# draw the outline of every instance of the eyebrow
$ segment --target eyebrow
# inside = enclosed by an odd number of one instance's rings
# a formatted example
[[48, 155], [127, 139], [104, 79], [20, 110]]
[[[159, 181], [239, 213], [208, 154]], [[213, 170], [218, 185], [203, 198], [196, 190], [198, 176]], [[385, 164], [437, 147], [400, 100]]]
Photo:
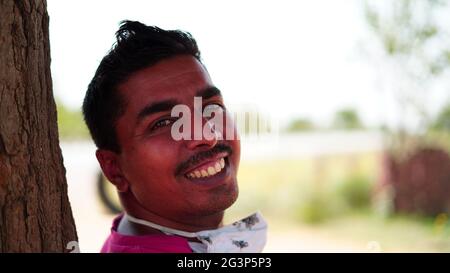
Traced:
[[171, 99], [167, 100], [161, 101], [160, 102], [152, 103], [144, 107], [139, 113], [137, 117], [136, 124], [139, 124], [146, 117], [153, 114], [161, 112], [171, 111], [173, 107], [179, 104], [180, 104], [177, 100]]
[[[181, 103], [174, 99], [165, 100], [158, 102], [152, 103], [146, 106], [141, 110], [137, 116], [136, 124], [141, 123], [143, 119], [150, 115], [161, 112], [171, 111], [174, 106], [175, 106]], [[214, 86], [209, 86], [201, 90], [196, 93], [196, 97], [202, 97], [202, 99], [209, 99], [215, 96], [219, 96], [222, 97], [220, 90]]]
[[221, 91], [216, 87], [214, 86], [210, 86], [197, 92], [196, 96], [198, 97], [202, 97], [202, 99], [209, 99], [215, 96], [219, 96], [222, 97]]

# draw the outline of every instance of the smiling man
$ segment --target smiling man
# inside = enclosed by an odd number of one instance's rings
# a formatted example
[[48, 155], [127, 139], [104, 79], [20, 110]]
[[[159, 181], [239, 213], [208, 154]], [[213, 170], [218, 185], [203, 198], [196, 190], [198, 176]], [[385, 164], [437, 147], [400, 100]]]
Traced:
[[[201, 60], [196, 42], [190, 34], [180, 31], [168, 31], [131, 21], [124, 21], [116, 34], [117, 42], [101, 62], [88, 88], [83, 105], [85, 121], [98, 148], [96, 155], [104, 174], [116, 187], [125, 212], [115, 219], [110, 233], [101, 252], [260, 252], [264, 246], [266, 239], [266, 224], [259, 212], [225, 227], [222, 222], [225, 210], [235, 202], [238, 196], [237, 174], [240, 156], [240, 145], [233, 121], [226, 109], [221, 92], [213, 83]], [[214, 114], [204, 114], [207, 109]], [[174, 111], [178, 107], [185, 111]], [[179, 130], [174, 130], [176, 123]]]

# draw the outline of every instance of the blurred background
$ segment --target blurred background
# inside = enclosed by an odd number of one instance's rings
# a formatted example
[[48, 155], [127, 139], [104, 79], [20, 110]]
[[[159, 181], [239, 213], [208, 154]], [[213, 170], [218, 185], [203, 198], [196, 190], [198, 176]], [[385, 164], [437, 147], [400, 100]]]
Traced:
[[450, 6], [446, 0], [309, 1], [105, 1], [66, 1], [48, 0], [54, 93], [57, 101], [60, 139], [67, 175], [69, 194], [82, 252], [98, 252], [109, 231], [113, 217], [120, 209], [114, 189], [104, 180], [95, 157], [95, 149], [83, 121], [80, 109], [86, 89], [101, 59], [111, 47], [120, 21], [130, 19], [167, 29], [182, 29], [192, 33], [199, 45], [205, 63], [215, 83], [223, 92], [227, 106], [238, 113], [251, 113], [271, 123], [264, 131], [247, 126], [244, 119], [239, 125], [242, 136], [242, 156], [239, 174], [240, 198], [225, 216], [227, 224], [259, 209], [269, 221], [269, 237], [265, 252], [450, 252], [450, 69]]

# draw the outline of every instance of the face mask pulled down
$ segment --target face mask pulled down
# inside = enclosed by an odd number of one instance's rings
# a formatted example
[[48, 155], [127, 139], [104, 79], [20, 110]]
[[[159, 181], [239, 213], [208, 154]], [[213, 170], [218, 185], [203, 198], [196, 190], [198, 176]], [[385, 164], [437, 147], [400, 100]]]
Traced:
[[245, 218], [228, 225], [221, 227], [217, 229], [201, 231], [192, 233], [178, 230], [162, 226], [145, 220], [139, 219], [127, 214], [124, 216], [128, 221], [147, 226], [157, 229], [168, 235], [176, 235], [189, 238], [196, 238], [202, 243], [199, 245], [189, 243], [194, 252], [217, 253], [258, 253], [262, 251], [266, 243], [267, 237], [267, 224], [260, 213], [258, 212]]

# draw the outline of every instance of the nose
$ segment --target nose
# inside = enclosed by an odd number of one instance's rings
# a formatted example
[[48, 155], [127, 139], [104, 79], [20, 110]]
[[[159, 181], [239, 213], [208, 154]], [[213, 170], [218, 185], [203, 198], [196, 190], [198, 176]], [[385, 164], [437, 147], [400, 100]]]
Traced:
[[220, 137], [220, 133], [216, 130], [214, 125], [211, 121], [206, 118], [202, 117], [196, 125], [195, 118], [193, 119], [191, 127], [192, 128], [191, 133], [191, 140], [187, 140], [186, 143], [187, 149], [194, 150], [198, 148], [211, 148], [215, 146], [218, 142]]

